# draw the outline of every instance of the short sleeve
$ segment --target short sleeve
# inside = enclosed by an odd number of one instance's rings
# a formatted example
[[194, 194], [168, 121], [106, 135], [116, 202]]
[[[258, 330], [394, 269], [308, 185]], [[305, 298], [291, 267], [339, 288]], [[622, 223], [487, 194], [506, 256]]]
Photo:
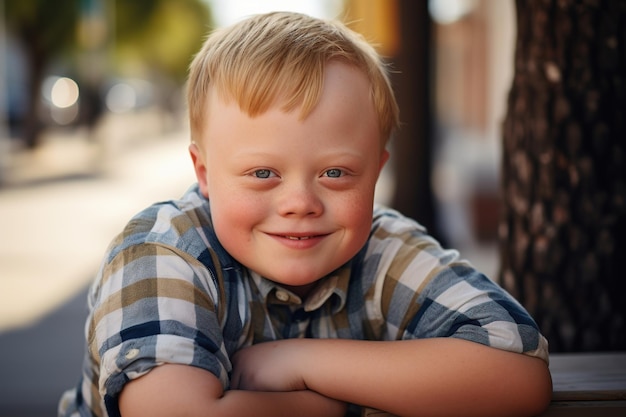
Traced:
[[209, 270], [195, 260], [172, 248], [156, 244], [144, 243], [127, 247], [121, 251], [103, 268], [98, 287], [92, 294], [92, 312], [88, 332], [88, 340], [90, 352], [96, 363], [100, 362], [99, 390], [107, 406], [117, 398], [125, 383], [143, 375], [156, 366], [166, 363], [182, 364], [199, 367], [213, 373], [226, 389], [231, 365], [224, 347], [216, 306], [219, 301], [219, 292]]
[[378, 271], [377, 297], [390, 339], [405, 339], [443, 337], [454, 337], [472, 341], [497, 348], [539, 357], [548, 362], [548, 344], [530, 315], [515, 299], [496, 283], [478, 271], [467, 261], [460, 259], [457, 251], [444, 249], [418, 224], [392, 211], [390, 216], [379, 216], [377, 226], [372, 235], [370, 252], [376, 255]]

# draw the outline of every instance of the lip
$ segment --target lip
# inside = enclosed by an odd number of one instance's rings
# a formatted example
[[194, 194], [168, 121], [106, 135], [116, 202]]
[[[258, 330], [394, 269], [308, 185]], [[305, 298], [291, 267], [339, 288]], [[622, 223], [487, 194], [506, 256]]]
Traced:
[[313, 233], [268, 233], [268, 235], [282, 245], [294, 249], [309, 249], [317, 245], [329, 235], [328, 233], [323, 234], [311, 232]]

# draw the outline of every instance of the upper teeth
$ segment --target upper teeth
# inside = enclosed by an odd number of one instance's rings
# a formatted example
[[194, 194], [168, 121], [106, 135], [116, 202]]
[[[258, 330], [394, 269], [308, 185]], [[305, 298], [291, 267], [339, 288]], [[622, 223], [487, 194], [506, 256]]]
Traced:
[[286, 236], [288, 239], [293, 240], [303, 240], [310, 239], [310, 237], [308, 236], [301, 237], [293, 236]]

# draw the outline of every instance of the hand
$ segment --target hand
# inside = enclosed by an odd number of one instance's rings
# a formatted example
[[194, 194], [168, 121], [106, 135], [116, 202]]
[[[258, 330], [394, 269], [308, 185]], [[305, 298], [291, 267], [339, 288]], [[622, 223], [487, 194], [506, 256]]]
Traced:
[[308, 340], [304, 339], [289, 339], [285, 340], [267, 342], [251, 346], [238, 351], [232, 358], [233, 368], [231, 379], [231, 388], [253, 391], [297, 391], [308, 389], [299, 370], [303, 360], [306, 360], [306, 355], [302, 354], [303, 348]]

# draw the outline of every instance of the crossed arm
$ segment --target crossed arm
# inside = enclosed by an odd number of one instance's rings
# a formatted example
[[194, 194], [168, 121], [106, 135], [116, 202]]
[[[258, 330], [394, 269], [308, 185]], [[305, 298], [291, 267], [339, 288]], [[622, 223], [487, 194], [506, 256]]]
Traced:
[[471, 342], [452, 338], [384, 342], [328, 339], [294, 339], [263, 343], [242, 350], [233, 357], [234, 367], [230, 390], [224, 392], [217, 377], [207, 371], [183, 365], [162, 365], [126, 385], [120, 396], [120, 409], [123, 417], [150, 416], [283, 416], [339, 417], [345, 414], [347, 402], [383, 410], [401, 416], [434, 416], [443, 415], [470, 416], [530, 416], [538, 414], [547, 406], [551, 397], [551, 380], [547, 365], [542, 360], [517, 353], [506, 352]]

